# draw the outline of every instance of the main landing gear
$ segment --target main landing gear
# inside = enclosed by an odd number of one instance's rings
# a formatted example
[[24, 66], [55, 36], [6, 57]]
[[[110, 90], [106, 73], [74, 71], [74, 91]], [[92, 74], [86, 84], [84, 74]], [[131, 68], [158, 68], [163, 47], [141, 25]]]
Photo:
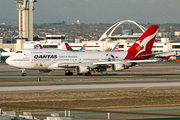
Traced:
[[77, 75], [81, 75], [90, 76], [92, 75], [91, 72], [89, 72], [84, 74], [80, 73], [77, 73]]
[[87, 72], [89, 73], [85, 73], [85, 76], [91, 76], [92, 75], [91, 72]]
[[70, 70], [66, 70], [65, 72], [65, 76], [72, 76], [73, 74]]
[[21, 77], [22, 76], [27, 76], [25, 69], [22, 69]]

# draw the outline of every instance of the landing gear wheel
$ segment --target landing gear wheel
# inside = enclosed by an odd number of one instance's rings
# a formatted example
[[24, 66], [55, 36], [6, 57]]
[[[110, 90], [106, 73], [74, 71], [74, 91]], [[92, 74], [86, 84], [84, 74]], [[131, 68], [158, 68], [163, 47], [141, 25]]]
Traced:
[[22, 71], [21, 76], [27, 76], [26, 71], [25, 69], [21, 69]]
[[73, 75], [73, 72], [70, 72], [69, 75]]
[[27, 76], [27, 74], [26, 73], [22, 73], [21, 76]]
[[84, 74], [86, 75], [84, 76], [89, 76], [93, 75], [89, 72]]
[[78, 73], [76, 74], [79, 76], [84, 74]]
[[66, 70], [65, 76], [72, 76], [73, 74], [73, 72], [67, 71]]

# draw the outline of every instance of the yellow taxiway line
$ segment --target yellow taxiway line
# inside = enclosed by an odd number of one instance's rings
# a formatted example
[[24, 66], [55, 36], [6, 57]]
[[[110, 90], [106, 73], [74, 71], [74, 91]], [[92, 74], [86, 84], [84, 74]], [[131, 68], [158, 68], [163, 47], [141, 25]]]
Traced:
[[47, 92], [51, 92], [56, 90], [58, 89], [51, 89], [53, 90], [44, 91]]
[[149, 85], [148, 87], [147, 87], [141, 89], [146, 89], [150, 88]]

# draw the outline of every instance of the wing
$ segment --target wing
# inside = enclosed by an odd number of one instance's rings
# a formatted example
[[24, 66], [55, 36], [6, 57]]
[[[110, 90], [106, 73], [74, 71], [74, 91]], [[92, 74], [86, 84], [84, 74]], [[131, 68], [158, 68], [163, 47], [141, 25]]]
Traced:
[[125, 60], [121, 61], [115, 61], [101, 62], [96, 62], [92, 64], [97, 65], [102, 65], [106, 64], [106, 65], [120, 63], [138, 63], [151, 62], [156, 62], [159, 60]]
[[115, 61], [99, 62], [94, 62], [78, 63], [55, 63], [49, 66], [48, 69], [53, 69], [68, 68], [74, 68], [81, 65], [88, 66], [94, 69], [98, 66], [100, 66], [109, 67], [110, 65], [117, 64], [122, 64], [129, 65], [133, 63], [137, 63], [152, 62], [156, 62], [159, 60], [125, 60], [121, 61]]
[[89, 62], [85, 63], [55, 63], [49, 66], [48, 69], [57, 69], [70, 68], [76, 68], [78, 66], [85, 65], [83, 66], [88, 66], [93, 68], [93, 63], [92, 62]]

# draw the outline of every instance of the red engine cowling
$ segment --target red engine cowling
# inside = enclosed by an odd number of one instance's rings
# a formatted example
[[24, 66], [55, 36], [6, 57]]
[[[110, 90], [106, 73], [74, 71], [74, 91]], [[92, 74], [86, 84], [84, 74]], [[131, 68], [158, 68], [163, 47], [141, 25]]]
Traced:
[[78, 73], [85, 74], [83, 73], [88, 73], [90, 71], [90, 67], [89, 66], [81, 65], [79, 67], [78, 65], [76, 69], [77, 73]]
[[116, 63], [117, 64], [112, 64], [112, 70], [115, 71], [121, 71], [125, 69], [125, 65], [124, 64]]

